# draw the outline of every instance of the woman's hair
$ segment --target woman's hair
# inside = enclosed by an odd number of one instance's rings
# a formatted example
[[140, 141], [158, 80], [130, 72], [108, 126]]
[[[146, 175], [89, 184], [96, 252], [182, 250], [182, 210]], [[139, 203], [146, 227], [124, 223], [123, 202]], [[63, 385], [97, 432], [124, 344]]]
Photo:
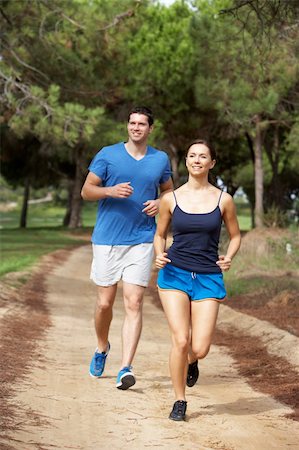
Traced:
[[190, 149], [193, 145], [200, 144], [204, 145], [205, 146], [209, 149], [210, 155], [212, 160], [216, 160], [216, 152], [214, 148], [211, 143], [206, 140], [202, 139], [197, 139], [193, 141], [189, 144], [189, 145], [186, 152], [186, 158], [188, 154]]

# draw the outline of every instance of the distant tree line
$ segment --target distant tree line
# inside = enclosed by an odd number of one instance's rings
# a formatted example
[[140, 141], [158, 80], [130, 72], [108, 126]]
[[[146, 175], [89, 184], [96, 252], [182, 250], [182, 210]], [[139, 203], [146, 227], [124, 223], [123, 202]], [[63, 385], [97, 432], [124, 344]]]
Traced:
[[1, 173], [12, 186], [24, 186], [24, 197], [20, 225], [25, 228], [30, 189], [49, 186], [58, 188], [66, 184], [69, 197], [66, 206], [64, 225], [74, 228], [81, 225], [81, 189], [89, 161], [102, 146], [124, 139], [126, 135], [124, 123], [128, 109], [137, 103], [151, 106], [158, 120], [152, 143], [168, 152], [172, 163], [174, 181], [177, 186], [185, 174], [184, 156], [187, 144], [196, 137], [207, 138], [214, 143], [218, 156], [215, 174], [233, 196], [241, 185], [250, 202], [253, 226], [262, 227], [271, 212], [285, 213], [298, 195], [299, 89], [299, 1], [267, 0], [178, 0], [169, 7], [147, 0], [33, 0], [15, 1], [3, 0], [0, 4], [1, 38], [0, 80], [1, 86]]

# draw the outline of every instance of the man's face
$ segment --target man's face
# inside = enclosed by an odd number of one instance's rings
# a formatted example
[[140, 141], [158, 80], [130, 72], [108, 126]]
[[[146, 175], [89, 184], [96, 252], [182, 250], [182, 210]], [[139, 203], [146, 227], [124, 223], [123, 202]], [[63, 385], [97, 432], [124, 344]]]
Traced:
[[141, 143], [146, 141], [153, 128], [153, 126], [149, 126], [148, 118], [147, 116], [143, 114], [134, 113], [130, 115], [130, 117], [129, 121], [127, 125], [128, 133], [130, 140], [136, 143]]

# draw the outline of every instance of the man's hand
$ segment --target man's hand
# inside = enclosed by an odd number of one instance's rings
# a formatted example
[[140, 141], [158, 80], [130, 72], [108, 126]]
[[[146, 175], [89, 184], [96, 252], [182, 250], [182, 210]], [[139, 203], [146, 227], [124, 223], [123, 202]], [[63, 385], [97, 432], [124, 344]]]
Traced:
[[167, 257], [167, 253], [165, 252], [156, 256], [155, 264], [157, 268], [161, 268], [165, 267], [166, 264], [171, 262], [172, 261], [168, 258]]
[[142, 211], [143, 212], [147, 214], [148, 216], [153, 217], [157, 215], [159, 211], [159, 199], [155, 199], [157, 200], [149, 200], [142, 204], [146, 206]]
[[219, 259], [216, 263], [220, 268], [223, 271], [228, 271], [230, 269], [231, 263], [231, 258], [225, 255], [221, 255], [220, 254]]
[[129, 184], [132, 182], [123, 182], [125, 183], [120, 183], [114, 186], [109, 187], [109, 196], [113, 198], [126, 198], [132, 195], [133, 191], [133, 187]]

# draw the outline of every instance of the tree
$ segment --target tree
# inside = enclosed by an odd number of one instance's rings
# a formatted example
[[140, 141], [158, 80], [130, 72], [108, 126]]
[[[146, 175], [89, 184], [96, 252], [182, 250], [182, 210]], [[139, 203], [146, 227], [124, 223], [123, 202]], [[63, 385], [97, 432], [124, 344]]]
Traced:
[[[79, 1], [65, 2], [41, 0], [29, 0], [25, 2], [3, 2], [0, 11], [3, 20], [3, 59], [0, 70], [3, 92], [2, 116], [9, 116], [8, 125], [22, 138], [29, 134], [34, 136], [42, 143], [51, 143], [51, 153], [60, 158], [59, 151], [66, 146], [73, 149], [71, 159], [69, 153], [66, 158], [75, 164], [75, 179], [71, 200], [70, 227], [80, 225], [80, 191], [83, 180], [82, 170], [95, 144], [93, 140], [98, 129], [106, 130], [102, 123], [112, 121], [104, 118], [104, 112], [113, 104], [118, 78], [116, 69], [118, 56], [114, 28], [133, 15], [138, 4], [134, 1], [117, 1], [95, 0], [89, 4]], [[114, 61], [115, 74], [108, 70], [107, 60]]]
[[271, 43], [271, 36], [274, 26], [278, 33], [286, 35], [296, 27], [298, 30], [299, 22], [299, 0], [233, 0], [230, 5], [225, 7], [220, 12], [224, 14], [230, 15], [240, 23], [243, 29], [245, 29], [259, 40], [261, 35], [270, 35], [269, 43]]
[[[196, 86], [198, 101], [202, 101], [205, 92], [209, 92], [209, 102], [213, 102], [223, 120], [225, 121], [240, 134], [246, 135], [254, 150], [255, 190], [255, 223], [257, 227], [263, 226], [264, 202], [264, 186], [263, 155], [265, 138], [271, 126], [275, 123], [291, 123], [292, 119], [280, 107], [282, 100], [296, 81], [298, 65], [294, 49], [294, 44], [277, 39], [277, 34], [273, 33], [274, 46], [269, 47], [268, 38], [261, 36], [259, 47], [256, 47], [250, 34], [244, 31], [241, 40], [238, 25], [227, 18], [221, 21], [219, 17], [212, 21], [207, 15], [203, 15], [201, 10], [194, 22], [194, 26], [198, 39], [199, 60], [204, 68], [197, 77]], [[208, 2], [197, 2], [205, 5], [207, 12], [212, 5]]]
[[[1, 169], [2, 175], [14, 186], [18, 186], [21, 182], [24, 187], [22, 205], [20, 219], [20, 227], [25, 228], [27, 223], [28, 203], [31, 188], [40, 188], [48, 185], [50, 181], [53, 184], [57, 183], [57, 175], [46, 153], [47, 151], [45, 142], [42, 144], [33, 134], [27, 133], [20, 138], [9, 129], [7, 125], [2, 124], [0, 129], [2, 149], [1, 156]], [[39, 176], [42, 172], [43, 176]]]
[[179, 184], [179, 169], [187, 142], [196, 137], [201, 124], [201, 118], [194, 106], [193, 83], [195, 63], [193, 43], [189, 33], [189, 28], [192, 17], [192, 11], [185, 2], [177, 2], [168, 7], [161, 5], [152, 5], [139, 11], [140, 21], [133, 32], [130, 41], [126, 44], [128, 48], [128, 55], [123, 67], [127, 75], [127, 85], [126, 96], [133, 102], [142, 102], [152, 107], [161, 122], [164, 136], [161, 144], [167, 148], [172, 164], [175, 185]]

